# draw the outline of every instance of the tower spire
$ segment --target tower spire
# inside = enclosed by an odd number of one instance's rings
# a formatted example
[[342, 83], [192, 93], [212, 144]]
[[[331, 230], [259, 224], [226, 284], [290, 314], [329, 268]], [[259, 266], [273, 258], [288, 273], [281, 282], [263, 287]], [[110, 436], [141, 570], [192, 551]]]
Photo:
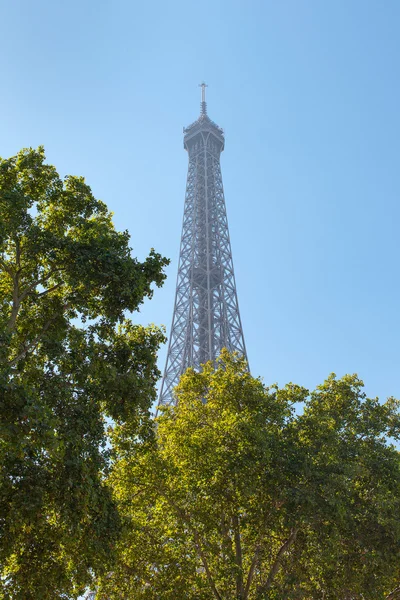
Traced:
[[206, 95], [206, 87], [208, 87], [208, 85], [204, 82], [203, 82], [198, 86], [202, 88], [201, 93], [201, 115], [205, 115], [207, 114]]

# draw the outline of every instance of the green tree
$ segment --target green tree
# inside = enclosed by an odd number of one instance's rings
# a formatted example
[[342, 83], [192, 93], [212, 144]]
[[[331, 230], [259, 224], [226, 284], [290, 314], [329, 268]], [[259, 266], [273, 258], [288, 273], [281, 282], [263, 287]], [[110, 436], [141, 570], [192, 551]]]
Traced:
[[129, 423], [130, 434], [138, 434], [155, 395], [155, 383], [159, 375], [156, 365], [156, 352], [164, 336], [158, 328], [134, 325], [125, 317], [126, 311], [135, 311], [145, 298], [152, 296], [152, 284], [160, 286], [164, 279], [163, 268], [168, 261], [152, 251], [143, 263], [131, 257], [128, 232], [116, 232], [106, 205], [95, 198], [82, 177], [69, 176], [62, 180], [54, 167], [46, 164], [43, 148], [24, 150], [8, 160], [0, 159], [0, 597], [18, 599], [76, 598], [95, 574], [105, 569], [120, 528], [118, 513], [104, 478], [110, 462], [107, 423]]
[[115, 446], [118, 450], [111, 478], [124, 520], [124, 533], [118, 545], [118, 558], [111, 572], [99, 584], [99, 598], [145, 600], [186, 598], [195, 600], [328, 599], [342, 600], [395, 598], [388, 594], [400, 584], [400, 470], [399, 451], [388, 441], [399, 437], [399, 403], [391, 398], [384, 404], [364, 396], [361, 381], [355, 376], [346, 376], [339, 380], [333, 375], [313, 392], [292, 384], [280, 389], [275, 386], [267, 388], [247, 372], [245, 362], [223, 350], [216, 369], [209, 362], [200, 373], [190, 369], [183, 376], [176, 390], [177, 406], [164, 408], [151, 435], [143, 441], [132, 439], [129, 445], [123, 430], [115, 430]]

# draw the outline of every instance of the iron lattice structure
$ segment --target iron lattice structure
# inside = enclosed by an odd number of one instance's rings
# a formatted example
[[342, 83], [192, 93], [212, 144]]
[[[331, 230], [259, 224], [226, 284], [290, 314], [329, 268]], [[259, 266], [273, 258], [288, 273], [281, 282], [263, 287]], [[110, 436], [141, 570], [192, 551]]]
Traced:
[[180, 252], [174, 310], [165, 369], [160, 392], [159, 405], [174, 403], [172, 391], [177, 384], [181, 375], [189, 366], [199, 369], [201, 364], [216, 359], [223, 347], [247, 357], [238, 303], [224, 195], [220, 163], [220, 156], [225, 143], [223, 130], [208, 117], [205, 99], [205, 84], [201, 84], [202, 90], [201, 112], [199, 118], [184, 130], [184, 148], [188, 151], [189, 161]]

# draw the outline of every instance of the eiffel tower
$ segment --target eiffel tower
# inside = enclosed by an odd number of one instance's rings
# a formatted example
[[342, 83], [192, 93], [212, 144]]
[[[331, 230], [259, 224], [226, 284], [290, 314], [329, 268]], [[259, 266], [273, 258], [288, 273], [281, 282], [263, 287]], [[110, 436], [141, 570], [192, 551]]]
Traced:
[[200, 365], [210, 360], [214, 361], [225, 346], [229, 351], [236, 351], [247, 358], [237, 296], [228, 226], [219, 156], [224, 149], [224, 131], [207, 116], [207, 106], [205, 98], [206, 84], [202, 82], [200, 115], [198, 119], [184, 130], [184, 148], [188, 151], [189, 160], [180, 253], [173, 318], [165, 369], [160, 392], [159, 405], [174, 404], [173, 389], [177, 384], [182, 373], [189, 367], [199, 369]]

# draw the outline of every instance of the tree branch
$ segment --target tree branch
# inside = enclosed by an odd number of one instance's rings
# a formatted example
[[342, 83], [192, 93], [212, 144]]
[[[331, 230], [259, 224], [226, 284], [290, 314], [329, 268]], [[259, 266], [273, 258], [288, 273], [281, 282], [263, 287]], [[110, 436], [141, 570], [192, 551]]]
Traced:
[[221, 516], [221, 533], [222, 537], [221, 546], [221, 550], [224, 561], [229, 557], [229, 560], [232, 554], [232, 540], [229, 534], [229, 528], [226, 516], [224, 511]]
[[53, 291], [54, 291], [60, 287], [65, 283], [63, 281], [59, 283], [44, 291], [40, 293], [39, 293], [37, 297], [40, 298], [44, 296]]
[[19, 280], [20, 254], [20, 243], [18, 237], [15, 240], [16, 253], [15, 257], [16, 265], [16, 271], [12, 274], [13, 286], [13, 298], [12, 309], [9, 322], [8, 322], [6, 330], [9, 333], [14, 329], [20, 306], [19, 291]]
[[202, 547], [200, 536], [198, 532], [192, 525], [189, 515], [172, 501], [162, 488], [161, 490], [157, 485], [157, 490], [177, 513], [178, 515], [188, 527], [192, 531], [194, 538], [197, 551], [206, 573], [207, 579], [214, 596], [218, 600], [222, 600], [222, 597], [219, 593], [216, 587], [215, 582], [212, 576], [207, 559]]
[[[21, 266], [21, 249], [18, 237], [15, 241], [16, 253], [15, 262], [16, 270], [11, 269], [1, 257], [0, 260], [0, 264], [8, 274], [12, 277], [13, 283], [13, 300], [11, 314], [6, 330], [9, 334], [14, 329], [22, 301], [39, 285], [42, 285], [58, 272], [64, 271], [66, 268], [53, 268], [44, 278], [33, 281], [20, 295], [19, 288], [19, 281], [20, 273], [23, 269]], [[39, 294], [38, 298], [42, 297], [61, 286], [62, 282], [57, 284]]]
[[0, 258], [0, 265], [4, 270], [7, 273], [12, 277], [13, 277], [14, 273], [13, 269], [11, 268], [3, 258]]
[[260, 585], [257, 590], [257, 595], [262, 596], [266, 591], [270, 589], [274, 578], [279, 570], [284, 555], [293, 543], [295, 541], [299, 528], [293, 528], [288, 538], [281, 546], [277, 554], [275, 561], [272, 566], [270, 570], [269, 574], [264, 584]]
[[[10, 365], [13, 366], [28, 353], [28, 352], [36, 347], [44, 334], [49, 328], [59, 315], [55, 315], [55, 316], [48, 320], [45, 324], [41, 332], [27, 345], [24, 348], [19, 354], [10, 361]], [[63, 306], [64, 311], [70, 307], [70, 303]]]
[[15, 282], [16, 277], [13, 277], [14, 281], [13, 298], [12, 308], [10, 318], [7, 325], [6, 329], [7, 333], [9, 333], [14, 329], [19, 310], [20, 306], [20, 304], [18, 300], [18, 285], [16, 281]]
[[193, 529], [193, 533], [194, 535], [196, 548], [205, 570], [208, 582], [212, 591], [214, 595], [217, 600], [223, 600], [219, 593], [217, 589], [209, 568], [208, 562], [200, 543], [200, 537], [197, 530]]
[[[246, 581], [245, 594], [245, 598], [247, 598], [253, 581], [255, 571], [260, 561], [260, 556], [262, 548], [262, 539], [265, 533], [268, 521], [271, 515], [272, 511], [272, 506], [271, 508], [264, 517], [262, 525], [259, 529], [259, 534], [257, 537], [256, 545], [255, 545], [253, 558], [251, 562], [248, 574]], [[274, 505], [275, 508], [279, 508], [284, 503], [280, 502], [281, 503], [276, 502]], [[274, 537], [270, 533], [270, 538], [274, 539]]]
[[[63, 268], [56, 268], [51, 271], [44, 278], [40, 279], [34, 281], [24, 290], [19, 298], [20, 302], [24, 300], [38, 285], [42, 285], [45, 283], [53, 276], [57, 273], [66, 270]], [[59, 287], [64, 282], [61, 282], [55, 286], [44, 292], [40, 293], [38, 297], [45, 295], [48, 291], [52, 291], [55, 287]]]
[[247, 598], [250, 590], [250, 587], [252, 583], [254, 575], [254, 573], [259, 561], [259, 556], [261, 548], [259, 544], [257, 544], [252, 561], [250, 567], [246, 582], [245, 593], [245, 598]]
[[19, 295], [19, 277], [17, 272], [12, 278], [13, 280], [13, 297], [12, 308], [10, 318], [6, 330], [9, 333], [14, 329], [19, 310], [20, 306]]
[[386, 596], [386, 600], [396, 600], [400, 598], [400, 585]]
[[237, 568], [236, 581], [236, 590], [237, 598], [241, 600], [245, 600], [244, 592], [243, 571], [242, 548], [241, 546], [240, 531], [239, 517], [235, 514], [232, 518], [232, 522], [234, 534], [235, 550], [235, 563]]

